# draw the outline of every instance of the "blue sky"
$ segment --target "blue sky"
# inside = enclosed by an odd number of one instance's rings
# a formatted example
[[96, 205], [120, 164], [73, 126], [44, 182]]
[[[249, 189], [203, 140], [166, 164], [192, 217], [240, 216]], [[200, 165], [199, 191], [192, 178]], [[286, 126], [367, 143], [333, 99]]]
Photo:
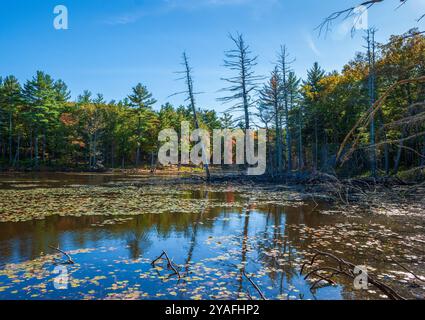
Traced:
[[[177, 76], [172, 72], [180, 70], [181, 53], [186, 50], [193, 66], [196, 90], [204, 93], [197, 97], [199, 107], [213, 108], [220, 112], [227, 108], [215, 100], [222, 94], [217, 91], [226, 85], [219, 79], [228, 73], [222, 66], [224, 51], [233, 47], [226, 35], [237, 31], [244, 34], [254, 53], [260, 57], [256, 72], [261, 75], [267, 75], [272, 68], [280, 45], [285, 44], [296, 61], [292, 68], [303, 78], [307, 69], [317, 60], [326, 71], [338, 70], [362, 48], [363, 43], [361, 30], [352, 39], [343, 21], [336, 22], [327, 37], [319, 37], [315, 27], [331, 12], [358, 4], [356, 0], [200, 0], [42, 0], [0, 0], [0, 75], [14, 74], [22, 81], [32, 77], [37, 70], [43, 70], [67, 83], [74, 98], [85, 89], [98, 93], [103, 93], [106, 99], [121, 99], [128, 94], [132, 86], [140, 82], [146, 85], [158, 100], [158, 105], [167, 101], [177, 105], [183, 103], [184, 97], [168, 97], [183, 89], [184, 84], [176, 81]], [[403, 33], [413, 26], [425, 31], [425, 18], [420, 22], [415, 21], [425, 10], [425, 0], [411, 0], [396, 11], [399, 0], [387, 0], [369, 11], [369, 25], [378, 27], [377, 40], [382, 42], [387, 40], [389, 35]], [[69, 13], [69, 30], [54, 30], [53, 25], [53, 8], [60, 4], [67, 6]]]

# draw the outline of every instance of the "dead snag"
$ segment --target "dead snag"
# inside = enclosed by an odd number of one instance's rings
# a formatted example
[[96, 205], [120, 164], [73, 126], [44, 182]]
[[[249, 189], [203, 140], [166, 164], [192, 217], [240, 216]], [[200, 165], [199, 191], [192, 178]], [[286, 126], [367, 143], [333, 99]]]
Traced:
[[267, 300], [263, 293], [256, 283], [247, 275], [245, 271], [243, 271], [243, 274], [248, 280], [260, 295], [263, 300]]
[[68, 259], [68, 261], [62, 264], [74, 264], [74, 262], [69, 254], [59, 248], [59, 245], [57, 248], [52, 246], [50, 246], [48, 247], [59, 252], [63, 255]]
[[167, 268], [172, 270], [173, 271], [175, 275], [177, 275], [180, 280], [181, 278], [181, 276], [178, 270], [178, 266], [175, 265], [169, 257], [165, 250], [163, 251], [161, 255], [159, 257], [152, 261], [151, 265], [154, 266], [155, 266], [156, 262], [160, 260], [164, 257], [166, 258], [167, 262]]
[[[315, 250], [316, 253], [310, 261], [303, 264], [299, 275], [303, 275], [307, 266], [314, 268], [306, 274], [304, 278], [306, 280], [312, 277], [320, 278], [319, 280], [314, 282], [310, 289], [313, 290], [317, 286], [320, 281], [326, 281], [331, 284], [336, 284], [332, 279], [333, 277], [341, 275], [354, 280], [358, 276], [354, 272], [356, 265], [339, 258], [332, 254]], [[405, 300], [405, 298], [401, 296], [394, 290], [375, 278], [372, 274], [368, 274], [368, 282], [386, 295], [389, 299], [396, 300]], [[322, 267], [315, 265], [316, 261], [320, 257], [327, 259], [334, 264], [337, 266], [326, 266]]]

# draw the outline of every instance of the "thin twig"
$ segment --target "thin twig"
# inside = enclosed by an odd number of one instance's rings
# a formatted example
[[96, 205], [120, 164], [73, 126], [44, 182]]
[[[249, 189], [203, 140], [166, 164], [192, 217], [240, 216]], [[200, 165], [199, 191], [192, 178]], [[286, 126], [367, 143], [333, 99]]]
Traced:
[[174, 264], [166, 252], [167, 251], [163, 251], [161, 255], [159, 257], [152, 261], [152, 266], [155, 266], [156, 262], [160, 260], [164, 255], [167, 261], [167, 266], [168, 268], [173, 270], [174, 272], [174, 274], [178, 275], [179, 279], [181, 279], [181, 276], [178, 270], [174, 265]]
[[[322, 257], [330, 259], [337, 263], [339, 267], [315, 267], [314, 269], [307, 273], [304, 279], [306, 280], [312, 276], [321, 277], [325, 280], [329, 282], [333, 276], [343, 275], [354, 280], [356, 276], [354, 273], [355, 265], [340, 258], [339, 258], [332, 254], [315, 250], [315, 254], [310, 262], [303, 263], [300, 274], [302, 276], [307, 265], [313, 267], [318, 257]], [[378, 280], [372, 275], [368, 273], [368, 282], [375, 287], [384, 293], [388, 298], [395, 300], [405, 300], [405, 298], [400, 295], [394, 290]], [[324, 277], [319, 274], [320, 271], [331, 273], [331, 275], [327, 277]], [[316, 281], [311, 288], [312, 290], [318, 282]]]
[[406, 271], [412, 275], [418, 280], [422, 282], [425, 282], [425, 280], [420, 278], [420, 277], [403, 265], [397, 261], [392, 257], [389, 259]]
[[263, 300], [267, 300], [265, 296], [261, 290], [253, 280], [246, 274], [245, 270], [244, 269], [243, 274], [248, 280], [260, 295]]
[[69, 254], [62, 250], [57, 247], [58, 248], [51, 246], [49, 246], [49, 248], [53, 249], [61, 253], [65, 256], [66, 256], [68, 260], [65, 264], [74, 264], [74, 262]]

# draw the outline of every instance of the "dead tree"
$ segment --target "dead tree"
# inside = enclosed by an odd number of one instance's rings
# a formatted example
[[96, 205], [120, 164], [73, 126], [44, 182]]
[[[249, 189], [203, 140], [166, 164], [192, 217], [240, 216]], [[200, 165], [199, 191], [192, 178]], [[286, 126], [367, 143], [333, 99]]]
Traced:
[[[375, 29], [372, 28], [367, 30], [367, 35], [366, 39], [367, 43], [367, 51], [369, 70], [368, 80], [368, 84], [370, 104], [370, 108], [372, 108], [375, 102], [376, 88], [375, 90], [376, 82], [376, 73], [375, 66], [376, 56]], [[376, 151], [375, 120], [375, 116], [371, 116], [370, 125], [370, 161], [371, 171], [372, 177], [376, 178], [377, 174], [377, 156]]]
[[224, 66], [230, 70], [236, 72], [235, 76], [221, 79], [230, 84], [230, 86], [221, 90], [230, 93], [230, 95], [225, 97], [219, 98], [218, 100], [224, 103], [234, 103], [229, 109], [229, 111], [242, 111], [245, 129], [249, 131], [250, 127], [251, 109], [253, 107], [254, 99], [252, 99], [252, 93], [256, 90], [258, 81], [262, 80], [262, 77], [256, 76], [254, 73], [253, 69], [257, 64], [257, 56], [252, 57], [252, 53], [248, 45], [246, 44], [242, 34], [238, 34], [235, 36], [231, 35], [229, 36], [236, 48], [225, 52]]
[[[183, 56], [183, 60], [182, 64], [184, 68], [184, 71], [176, 72], [183, 75], [184, 76], [177, 80], [184, 80], [187, 86], [187, 90], [175, 94], [173, 95], [184, 94], [188, 95], [186, 101], [189, 101], [191, 110], [193, 114], [194, 125], [196, 130], [200, 129], [197, 113], [195, 97], [196, 94], [200, 94], [194, 92], [194, 86], [192, 74], [193, 70], [190, 66], [187, 54], [184, 51]], [[209, 167], [209, 159], [207, 159], [205, 146], [202, 144], [203, 163], [206, 175], [206, 178], [209, 182], [211, 178]]]

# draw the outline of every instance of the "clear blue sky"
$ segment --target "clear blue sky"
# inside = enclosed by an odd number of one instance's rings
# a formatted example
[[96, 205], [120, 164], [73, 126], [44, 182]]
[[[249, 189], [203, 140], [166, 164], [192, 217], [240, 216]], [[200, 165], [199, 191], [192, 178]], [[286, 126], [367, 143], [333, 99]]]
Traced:
[[[362, 31], [353, 38], [346, 32], [342, 21], [335, 22], [333, 32], [320, 39], [315, 28], [331, 12], [357, 4], [354, 0], [158, 0], [0, 0], [0, 75], [15, 74], [22, 82], [34, 75], [37, 70], [43, 70], [67, 83], [74, 98], [85, 89], [98, 93], [103, 93], [106, 99], [120, 99], [126, 96], [132, 87], [139, 82], [145, 84], [159, 101], [158, 105], [167, 101], [177, 104], [183, 103], [183, 97], [167, 97], [183, 89], [183, 84], [175, 81], [176, 75], [172, 73], [179, 70], [181, 54], [186, 49], [194, 68], [196, 90], [205, 92], [198, 97], [198, 106], [205, 108], [213, 108], [220, 112], [226, 108], [215, 100], [224, 84], [220, 79], [227, 72], [222, 66], [223, 52], [233, 46], [226, 36], [237, 31], [244, 34], [253, 51], [259, 56], [258, 74], [267, 75], [272, 68], [280, 45], [286, 44], [292, 56], [298, 60], [292, 66], [299, 76], [304, 77], [307, 69], [317, 60], [326, 71], [338, 70], [363, 47]], [[369, 24], [378, 28], [377, 41], [387, 41], [389, 35], [403, 33], [413, 26], [425, 31], [425, 18], [419, 23], [415, 21], [425, 10], [425, 0], [408, 0], [407, 4], [396, 10], [399, 0], [387, 0], [369, 11]], [[54, 30], [53, 25], [53, 8], [61, 3], [69, 8], [69, 30]]]

